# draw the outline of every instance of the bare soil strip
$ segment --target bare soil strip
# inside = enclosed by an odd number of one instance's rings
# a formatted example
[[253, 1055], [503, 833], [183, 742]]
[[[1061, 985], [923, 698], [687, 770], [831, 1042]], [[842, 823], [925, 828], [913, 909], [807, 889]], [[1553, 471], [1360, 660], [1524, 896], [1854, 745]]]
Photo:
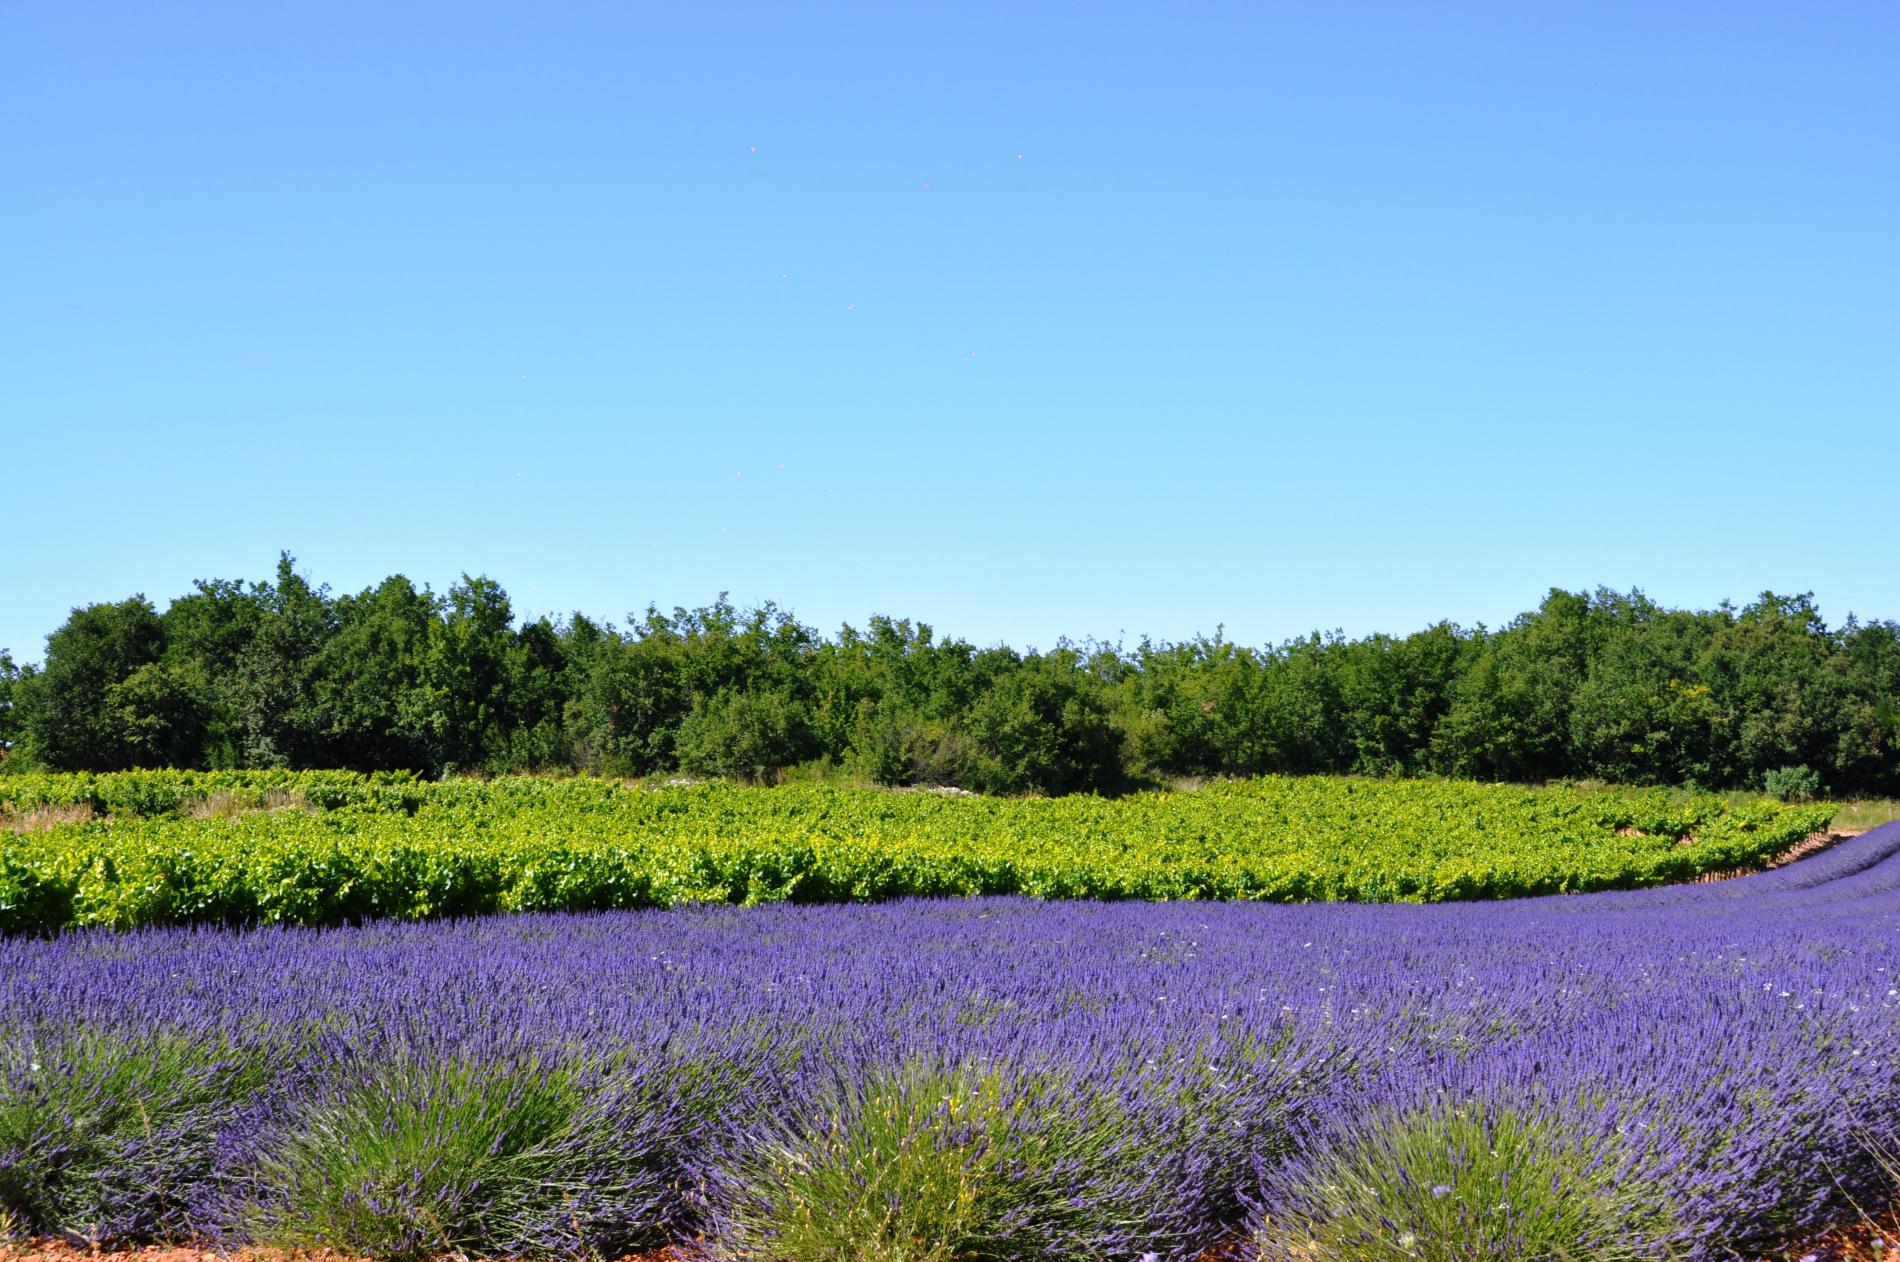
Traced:
[[1829, 831], [1813, 833], [1792, 847], [1771, 859], [1760, 868], [1747, 867], [1707, 872], [1692, 878], [1691, 883], [1711, 883], [1749, 875], [1753, 873], [1782, 867], [1817, 853], [1845, 840], [1860, 835], [1860, 830], [1847, 831]]

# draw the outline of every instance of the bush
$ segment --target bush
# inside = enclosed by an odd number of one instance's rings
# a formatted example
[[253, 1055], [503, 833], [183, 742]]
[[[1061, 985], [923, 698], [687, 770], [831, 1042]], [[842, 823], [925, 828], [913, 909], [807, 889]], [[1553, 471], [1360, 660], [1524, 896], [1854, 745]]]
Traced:
[[1824, 790], [1819, 774], [1807, 765], [1787, 766], [1766, 772], [1763, 777], [1763, 788], [1765, 792], [1788, 802], [1801, 802], [1815, 800]]
[[966, 760], [964, 742], [949, 725], [931, 720], [887, 698], [874, 706], [864, 702], [846, 754], [846, 767], [853, 773], [882, 786], [957, 785]]
[[842, 1074], [814, 1123], [790, 1131], [761, 1149], [733, 1185], [736, 1193], [721, 1219], [722, 1234], [741, 1256], [769, 1257], [790, 1262], [974, 1262], [1035, 1257], [1109, 1257], [1130, 1255], [1130, 1245], [1154, 1227], [1146, 1195], [1158, 1183], [1178, 1194], [1175, 1183], [1144, 1177], [1140, 1164], [1159, 1164], [1113, 1100], [1059, 1070], [912, 1061]]
[[992, 793], [1038, 792], [1056, 794], [1115, 787], [1121, 780], [1121, 733], [1112, 725], [1104, 688], [1080, 668], [1074, 651], [1061, 650], [1029, 659], [1002, 679], [974, 705], [967, 721], [973, 757], [966, 777], [969, 787]]
[[680, 727], [676, 743], [681, 769], [755, 782], [764, 781], [779, 769], [804, 761], [807, 723], [797, 704], [776, 693], [723, 690], [710, 701], [698, 700]]
[[950, 1262], [1014, 1255], [1011, 1222], [1020, 1219], [1026, 1189], [1009, 1177], [1009, 1140], [1023, 1105], [1007, 1098], [997, 1073], [912, 1066], [845, 1090], [845, 1098], [834, 1103], [821, 1126], [790, 1135], [766, 1155], [741, 1183], [744, 1189], [728, 1218], [727, 1230], [743, 1245], [789, 1262]]

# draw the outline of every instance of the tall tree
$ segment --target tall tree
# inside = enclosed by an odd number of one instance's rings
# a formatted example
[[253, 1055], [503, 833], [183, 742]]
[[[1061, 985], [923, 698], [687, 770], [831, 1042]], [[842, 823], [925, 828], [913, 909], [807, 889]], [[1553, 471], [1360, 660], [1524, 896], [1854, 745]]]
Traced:
[[280, 554], [275, 583], [259, 584], [255, 590], [259, 610], [234, 664], [228, 696], [232, 723], [239, 735], [239, 756], [244, 766], [319, 766], [325, 762], [324, 719], [313, 694], [314, 666], [335, 629], [335, 612], [326, 587], [314, 587], [296, 571], [294, 559], [287, 553]]
[[1573, 774], [1574, 767], [1570, 742], [1570, 712], [1573, 699], [1587, 674], [1594, 623], [1589, 595], [1552, 589], [1537, 611], [1520, 616], [1502, 631], [1478, 640], [1470, 666], [1457, 680], [1450, 707], [1435, 736], [1437, 759], [1446, 771], [1485, 779], [1531, 781]]
[[385, 579], [379, 586], [335, 601], [335, 632], [326, 638], [309, 668], [312, 707], [327, 760], [336, 765], [366, 770], [403, 769], [431, 772], [442, 766], [449, 719], [430, 684], [431, 642], [439, 612], [439, 600], [398, 574]]
[[178, 746], [170, 726], [182, 719], [176, 691], [157, 669], [165, 647], [163, 628], [153, 606], [141, 595], [113, 604], [97, 604], [74, 610], [66, 622], [49, 636], [43, 669], [19, 679], [12, 688], [28, 759], [54, 769], [106, 771], [158, 764]]
[[23, 671], [16, 665], [8, 650], [0, 648], [0, 766], [4, 766], [11, 756], [18, 743], [17, 713], [14, 704], [14, 691]]
[[242, 690], [240, 666], [266, 612], [264, 588], [230, 580], [198, 580], [192, 592], [175, 599], [161, 617], [166, 639], [165, 664], [197, 697], [205, 721], [197, 761], [213, 767], [237, 767], [245, 764], [247, 698]]
[[1082, 654], [1064, 645], [1045, 654], [1030, 654], [1014, 670], [1002, 675], [971, 709], [968, 722], [972, 754], [970, 773], [972, 783], [991, 792], [1036, 791], [1053, 794], [1115, 787], [1121, 775], [1120, 750], [1122, 735], [1110, 721], [1108, 687], [1083, 667]]

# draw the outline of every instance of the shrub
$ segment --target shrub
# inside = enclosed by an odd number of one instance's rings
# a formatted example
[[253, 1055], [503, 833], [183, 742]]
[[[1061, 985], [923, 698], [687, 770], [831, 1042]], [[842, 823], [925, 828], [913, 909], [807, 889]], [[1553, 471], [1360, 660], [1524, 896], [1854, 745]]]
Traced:
[[1045, 656], [1027, 658], [1020, 668], [1001, 678], [972, 708], [967, 723], [973, 755], [967, 777], [970, 787], [993, 793], [1041, 792], [1054, 795], [1115, 785], [1121, 778], [1121, 733], [1112, 725], [1104, 689], [1081, 668], [1073, 650], [1057, 650]]
[[745, 1048], [734, 1044], [739, 1060], [695, 1064], [689, 1054], [648, 1044], [585, 1060], [554, 1061], [537, 1052], [488, 1047], [433, 1052], [401, 1047], [308, 1101], [262, 1154], [242, 1234], [278, 1246], [331, 1248], [388, 1260], [468, 1252], [480, 1256], [619, 1255], [655, 1249], [696, 1227], [697, 1200], [688, 1194], [687, 1165], [712, 1159], [723, 1121], [746, 1111], [734, 1095], [746, 1082]]
[[952, 1262], [1008, 1255], [1009, 1224], [1021, 1207], [1024, 1190], [1007, 1177], [1008, 1140], [1017, 1103], [1006, 1100], [1000, 1078], [993, 1073], [912, 1065], [866, 1084], [833, 1104], [820, 1123], [768, 1148], [742, 1181], [744, 1189], [728, 1219], [727, 1232], [743, 1247], [756, 1246], [787, 1262]]
[[956, 785], [965, 761], [963, 742], [947, 724], [927, 719], [914, 711], [887, 699], [874, 706], [863, 704], [846, 757], [846, 765], [853, 773], [882, 786]]
[[1818, 773], [1806, 765], [1783, 767], [1766, 772], [1763, 777], [1763, 790], [1788, 802], [1811, 801], [1824, 791]]
[[[1054, 1057], [948, 1062], [915, 1056], [898, 1064], [844, 1065], [805, 1123], [754, 1149], [731, 1184], [735, 1195], [716, 1221], [735, 1256], [768, 1257], [786, 1262], [981, 1262], [988, 1259], [1133, 1257], [1153, 1248], [1188, 1257], [1239, 1215], [1237, 1186], [1248, 1155], [1278, 1150], [1285, 1087], [1274, 1064], [1242, 1054], [1249, 1073], [1231, 1073], [1156, 1040], [1131, 1064], [1073, 1047]], [[993, 1013], [965, 1017], [979, 1026]]]
[[777, 693], [723, 690], [709, 701], [698, 700], [680, 727], [676, 743], [681, 769], [708, 774], [729, 776], [752, 782], [763, 781], [778, 769], [803, 761], [806, 722], [796, 704]]

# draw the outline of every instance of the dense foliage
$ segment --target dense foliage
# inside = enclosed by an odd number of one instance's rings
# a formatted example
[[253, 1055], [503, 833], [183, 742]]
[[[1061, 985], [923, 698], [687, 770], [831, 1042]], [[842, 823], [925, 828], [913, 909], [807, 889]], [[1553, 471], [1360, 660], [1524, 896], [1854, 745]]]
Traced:
[[804, 1262], [1191, 1257], [1227, 1241], [1260, 1260], [1741, 1258], [1888, 1197], [1900, 1080], [1900, 823], [1776, 872], [1715, 884], [1504, 903], [1382, 907], [965, 901], [541, 916], [330, 930], [84, 932], [0, 941], [0, 1223], [105, 1244], [143, 1238], [255, 1239], [387, 1256], [617, 1256], [670, 1242], [703, 1240], [724, 1255]]
[[72, 804], [122, 814], [27, 830], [0, 850], [0, 933], [48, 932], [72, 925], [132, 926], [181, 921], [335, 924], [372, 918], [669, 906], [694, 902], [861, 902], [916, 895], [1028, 894], [1039, 898], [1435, 901], [1641, 886], [1756, 866], [1827, 824], [1829, 806], [1731, 805], [1707, 796], [1677, 802], [1658, 792], [1584, 792], [1441, 781], [1304, 778], [1215, 783], [1197, 792], [1023, 799], [798, 785], [766, 789], [711, 785], [648, 788], [590, 779], [420, 782], [397, 774], [156, 772], [0, 778], [0, 811], [17, 818]]
[[1087, 643], [1028, 653], [937, 637], [929, 627], [880, 616], [828, 639], [774, 607], [649, 610], [624, 630], [587, 619], [516, 621], [506, 594], [491, 580], [467, 577], [440, 596], [397, 576], [352, 596], [313, 586], [283, 557], [274, 582], [205, 581], [161, 611], [142, 597], [80, 609], [48, 637], [43, 663], [22, 668], [0, 653], [0, 766], [99, 771], [137, 767], [410, 769], [425, 775], [565, 768], [620, 775], [683, 770], [765, 780], [792, 770], [896, 784], [957, 785], [990, 792], [1113, 790], [1180, 777], [1282, 774], [1452, 775], [1526, 782], [1565, 778], [1756, 789], [1773, 777], [1796, 792], [1900, 793], [1900, 623], [1825, 624], [1809, 597], [1767, 594], [1742, 609], [1668, 610], [1640, 594], [1552, 592], [1539, 608], [1494, 631], [1439, 624], [1408, 636], [1313, 636], [1259, 649], [1215, 638], [1127, 647]]

